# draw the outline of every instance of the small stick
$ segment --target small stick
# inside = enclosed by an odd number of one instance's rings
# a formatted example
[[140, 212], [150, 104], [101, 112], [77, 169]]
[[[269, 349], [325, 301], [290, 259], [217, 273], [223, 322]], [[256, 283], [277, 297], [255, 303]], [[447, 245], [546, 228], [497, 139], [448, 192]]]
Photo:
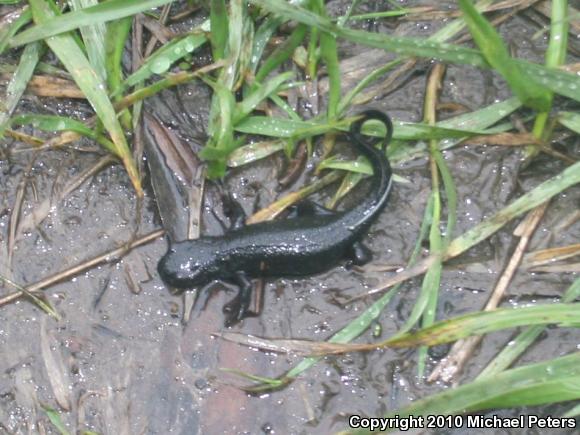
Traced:
[[[488, 301], [485, 306], [484, 311], [490, 311], [496, 309], [505, 294], [508, 287], [520, 264], [530, 239], [542, 218], [548, 205], [548, 201], [532, 210], [514, 231], [514, 235], [521, 238], [497, 283]], [[428, 378], [428, 382], [432, 382], [438, 379], [448, 382], [461, 371], [466, 362], [482, 339], [482, 336], [474, 336], [457, 341], [452, 347], [447, 357], [440, 362]]]
[[[26, 287], [26, 290], [31, 293], [38, 293], [42, 290], [54, 284], [63, 280], [68, 279], [100, 264], [114, 262], [118, 260], [132, 249], [148, 243], [162, 236], [165, 232], [162, 228], [132, 241], [119, 248], [107, 252], [91, 259], [85, 261], [64, 271], [55, 274], [42, 279]], [[17, 291], [0, 298], [0, 307], [21, 298], [25, 293], [21, 291]]]

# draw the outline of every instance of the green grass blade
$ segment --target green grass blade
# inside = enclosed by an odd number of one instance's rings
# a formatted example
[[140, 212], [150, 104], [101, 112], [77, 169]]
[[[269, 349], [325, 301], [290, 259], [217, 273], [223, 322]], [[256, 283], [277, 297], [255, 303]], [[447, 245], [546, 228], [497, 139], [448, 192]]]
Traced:
[[569, 410], [564, 414], [563, 413], [562, 417], [567, 418], [579, 417], [580, 415], [580, 404], [578, 404], [578, 405]]
[[282, 0], [251, 0], [251, 2], [272, 12], [307, 25], [354, 42], [394, 52], [401, 55], [435, 58], [454, 63], [468, 64], [482, 67], [488, 64], [478, 50], [471, 49], [433, 41], [428, 41], [420, 38], [396, 37], [385, 34], [380, 34], [336, 26], [328, 19]]
[[[122, 90], [123, 74], [123, 67], [122, 63], [123, 59], [124, 48], [131, 32], [134, 17], [130, 16], [112, 21], [106, 24], [105, 46], [105, 55], [106, 59], [105, 66], [106, 70], [105, 75], [109, 93], [114, 102], [118, 102], [121, 98], [119, 94]], [[132, 122], [130, 110], [122, 110], [118, 116], [123, 127], [128, 131], [132, 131]], [[136, 108], [141, 106], [137, 103]]]
[[[530, 406], [572, 400], [580, 398], [580, 351], [570, 355], [504, 372], [491, 379], [477, 381], [451, 389], [442, 392], [417, 401], [405, 408], [386, 415], [387, 418], [394, 417], [437, 415], [446, 415], [477, 411], [487, 409], [515, 406]], [[365, 430], [346, 432], [347, 433], [369, 433]]]
[[[335, 119], [338, 115], [338, 107], [341, 95], [341, 79], [336, 38], [336, 36], [327, 32], [320, 33], [320, 54], [323, 61], [326, 66], [329, 84], [329, 88], [327, 106], [327, 116], [330, 120]], [[326, 19], [328, 19], [326, 12], [326, 8], [323, 1], [319, 1], [318, 9], [320, 10], [320, 15]]]
[[291, 57], [295, 49], [301, 44], [305, 37], [307, 29], [305, 25], [298, 25], [284, 43], [275, 49], [272, 53], [264, 62], [256, 74], [256, 81], [261, 82], [267, 77], [267, 75]]
[[4, 17], [4, 21], [0, 29], [0, 54], [2, 54], [8, 45], [12, 37], [24, 26], [33, 20], [30, 8], [27, 7], [23, 10], [13, 12]]
[[514, 218], [534, 208], [573, 185], [580, 183], [580, 162], [578, 162], [567, 168], [559, 174], [542, 183], [507, 206], [488, 219], [469, 230], [461, 236], [453, 240], [448, 247], [446, 254], [447, 258], [455, 257], [488, 237], [497, 231]]
[[[443, 244], [440, 228], [441, 216], [441, 198], [438, 178], [438, 174], [432, 175], [434, 183], [432, 195], [433, 213], [431, 219], [431, 224], [429, 234], [429, 248], [431, 253], [438, 256], [426, 272], [422, 282], [421, 291], [410, 316], [410, 320], [415, 316], [421, 316], [421, 328], [428, 328], [434, 324], [441, 280], [442, 267], [441, 252]], [[418, 376], [422, 378], [425, 369], [428, 349], [425, 345], [419, 348], [418, 367]], [[441, 152], [437, 149], [437, 141], [432, 140], [430, 146], [431, 158], [435, 158], [434, 154]], [[401, 331], [407, 331], [410, 327], [414, 326], [414, 322], [407, 321]]]
[[[441, 149], [447, 149], [453, 146], [466, 137], [475, 134], [495, 133], [505, 131], [512, 128], [511, 123], [489, 129], [489, 127], [519, 108], [521, 104], [516, 96], [499, 103], [495, 103], [476, 111], [454, 117], [438, 123], [437, 126], [449, 130], [438, 130], [434, 127], [423, 124], [418, 125], [408, 124], [396, 126], [395, 138], [414, 139], [429, 139], [433, 137], [445, 138], [457, 134], [457, 140], [448, 140], [440, 144]], [[335, 128], [347, 131], [348, 123], [331, 125], [294, 119], [290, 121], [285, 119], [258, 117], [249, 117], [234, 127], [239, 131], [247, 133], [278, 137], [310, 137], [307, 135], [322, 134]], [[407, 145], [399, 146], [400, 142], [394, 141], [388, 149], [388, 154], [393, 163], [400, 163], [425, 155], [426, 147], [420, 143], [411, 148]], [[268, 147], [261, 149], [259, 153], [253, 154], [252, 145], [247, 145], [249, 152], [247, 159], [242, 157], [244, 152], [241, 148], [237, 151], [235, 160], [247, 163], [267, 156], [278, 151], [280, 147]], [[367, 164], [361, 161], [353, 171], [364, 171]], [[378, 128], [373, 134], [379, 135], [383, 134]], [[337, 169], [349, 170], [347, 165]], [[466, 134], [459, 133], [463, 127]], [[368, 171], [370, 175], [371, 170], [369, 165]], [[333, 166], [335, 161], [329, 161]]]
[[71, 118], [51, 115], [29, 114], [25, 114], [14, 117], [10, 121], [11, 126], [17, 126], [30, 124], [35, 128], [49, 132], [72, 131], [96, 141], [109, 151], [115, 154], [115, 146], [110, 140], [103, 136], [98, 134], [83, 123]]
[[372, 175], [373, 173], [372, 167], [367, 159], [362, 156], [357, 159], [358, 160], [350, 161], [343, 160], [338, 156], [334, 155], [320, 162], [317, 168], [318, 170], [331, 169], [345, 170], [351, 172], [367, 175]]
[[580, 113], [571, 112], [567, 112], [563, 111], [558, 113], [557, 119], [559, 123], [580, 135]]
[[473, 5], [470, 0], [459, 0], [459, 4], [463, 12], [463, 16], [469, 28], [473, 38], [483, 54], [488, 63], [504, 77], [511, 89], [520, 99], [522, 103], [539, 111], [545, 111], [549, 109], [550, 105], [550, 95], [545, 88], [527, 80], [528, 73], [513, 61], [500, 36], [490, 23], [477, 10]]
[[452, 319], [438, 322], [430, 327], [414, 332], [408, 332], [404, 334], [399, 334], [377, 345], [388, 347], [408, 347], [420, 345], [427, 345], [432, 346], [451, 342], [474, 335], [481, 335], [504, 329], [532, 325], [539, 325], [556, 324], [562, 327], [580, 327], [580, 303], [571, 303], [565, 304], [560, 303], [549, 305], [545, 304], [525, 307], [516, 309], [512, 308], [502, 308], [490, 311], [478, 312], [456, 317]]
[[[243, 65], [244, 61], [243, 56], [243, 43], [247, 43], [245, 28], [247, 21], [247, 8], [244, 2], [240, 0], [231, 0], [230, 5], [230, 12], [228, 22], [228, 36], [226, 48], [226, 57], [231, 66], [223, 68], [218, 80], [228, 89], [233, 90], [242, 71], [244, 71]], [[220, 30], [225, 32], [225, 29]]]
[[[537, 338], [546, 328], [543, 326], [535, 326], [527, 328], [522, 332], [492, 360], [480, 374], [477, 379], [493, 376], [508, 368]], [[567, 290], [562, 298], [562, 303], [571, 303], [580, 297], [580, 277], [574, 281], [574, 282]]]
[[144, 61], [140, 68], [132, 74], [124, 81], [123, 86], [120, 91], [146, 80], [154, 74], [160, 75], [166, 72], [177, 61], [188, 55], [207, 42], [207, 38], [205, 34], [200, 32], [193, 32], [190, 34], [179, 37], [164, 45], [156, 51]]
[[109, 91], [113, 96], [118, 96], [122, 89], [123, 76], [122, 65], [122, 60], [125, 44], [132, 28], [133, 17], [126, 17], [121, 19], [107, 23], [106, 30], [105, 46], [106, 56], [106, 78]]
[[210, 0], [210, 18], [211, 34], [210, 39], [212, 50], [213, 59], [216, 61], [224, 58], [229, 34], [228, 24], [229, 20], [225, 0]]
[[[567, 52], [568, 31], [569, 25], [567, 18], [567, 12], [568, 4], [567, 0], [554, 0], [552, 3], [552, 8], [550, 34], [550, 38], [545, 58], [545, 66], [552, 68], [556, 68], [564, 64]], [[543, 112], [538, 114], [535, 121], [533, 129], [533, 133], [536, 138], [543, 139], [545, 135], [547, 122], [549, 115], [549, 108]], [[539, 152], [539, 147], [531, 145], [527, 147], [528, 157], [533, 156]], [[553, 94], [549, 92], [549, 102], [551, 107], [553, 98]]]
[[360, 0], [352, 0], [351, 4], [348, 7], [345, 13], [345, 14], [338, 18], [337, 23], [337, 25], [341, 27], [345, 26], [349, 19], [353, 18], [352, 14], [353, 12], [356, 8]]
[[266, 141], [262, 142], [255, 142], [238, 148], [232, 152], [228, 158], [228, 167], [236, 167], [244, 165], [254, 161], [262, 159], [276, 152], [283, 150], [285, 146], [284, 141]]
[[363, 174], [355, 172], [350, 172], [346, 174], [337, 190], [335, 192], [331, 199], [326, 202], [325, 206], [330, 209], [335, 209], [338, 202], [358, 185], [359, 182], [364, 178]]
[[248, 94], [241, 102], [237, 103], [234, 113], [234, 118], [233, 123], [236, 124], [249, 115], [260, 103], [279, 90], [282, 85], [293, 77], [293, 72], [285, 72], [273, 78], [262, 85], [256, 84], [253, 91]]
[[[433, 34], [428, 38], [434, 41], [442, 42], [446, 41], [455, 36], [466, 27], [466, 22], [461, 18], [459, 18], [454, 20], [450, 23]], [[494, 0], [481, 0], [475, 4], [475, 8], [479, 11], [482, 11], [494, 3]]]
[[[95, 71], [100, 75], [101, 79], [105, 79], [106, 75], [105, 60], [105, 39], [107, 30], [104, 23], [96, 23], [89, 26], [84, 26], [80, 28], [81, 33], [88, 58]], [[98, 4], [98, 0], [69, 0], [69, 4], [71, 5], [73, 10], [81, 10], [85, 8], [94, 6]]]
[[568, 17], [568, 0], [552, 0], [552, 10], [550, 32], [550, 39], [548, 48], [546, 52], [546, 58], [545, 62], [546, 66], [554, 68], [565, 64], [567, 51], [568, 41], [569, 22]]
[[[433, 39], [427, 40], [418, 38], [398, 37], [353, 29], [341, 28], [333, 24], [328, 20], [304, 9], [292, 5], [282, 0], [251, 0], [251, 2], [282, 16], [320, 29], [347, 40], [367, 46], [384, 49], [398, 54], [402, 56], [415, 56], [425, 58], [432, 58], [449, 63], [464, 64], [480, 67], [489, 67], [488, 63], [480, 51], [451, 44], [443, 43]], [[534, 86], [549, 89], [556, 93], [566, 96], [580, 102], [580, 85], [577, 75], [517, 59], [512, 59], [519, 69], [526, 72], [526, 79]]]
[[60, 413], [54, 409], [44, 405], [41, 405], [51, 423], [58, 431], [62, 435], [70, 435], [70, 432], [66, 429], [66, 425], [62, 421]]
[[[335, 129], [347, 131], [351, 120], [347, 119], [334, 122], [301, 121], [279, 118], [274, 118], [263, 116], [250, 116], [235, 126], [237, 131], [244, 133], [278, 137], [293, 138], [303, 137], [309, 135], [322, 134]], [[415, 140], [461, 138], [489, 133], [482, 129], [468, 129], [439, 127], [438, 125], [432, 126], [422, 123], [394, 122], [394, 129], [393, 138], [397, 140]], [[379, 137], [384, 136], [384, 125], [379, 122], [368, 121], [363, 127], [363, 134]]]
[[464, 129], [474, 131], [482, 130], [487, 128], [509, 115], [521, 107], [521, 103], [517, 97], [513, 97], [501, 102], [495, 103], [475, 111], [459, 115], [437, 123], [438, 126], [453, 129]]
[[31, 125], [35, 128], [48, 132], [69, 131], [73, 131], [90, 138], [96, 139], [96, 133], [82, 122], [66, 117], [51, 115], [27, 114], [23, 114], [15, 117], [11, 119], [11, 125], [14, 126]]
[[36, 67], [41, 56], [44, 52], [44, 46], [40, 43], [33, 43], [26, 46], [21, 55], [19, 64], [6, 88], [6, 98], [0, 106], [0, 136], [2, 136], [9, 119], [19, 102]]
[[85, 26], [89, 26], [130, 16], [154, 8], [170, 3], [173, 0], [110, 0], [91, 7], [76, 11], [67, 13], [41, 23], [37, 23], [37, 25], [20, 33], [11, 39], [10, 46], [15, 47], [35, 41], [44, 39]]
[[[398, 58], [377, 69], [371, 73], [360, 82], [350, 91], [346, 95], [341, 101], [339, 105], [339, 113], [343, 113], [353, 101], [356, 101], [356, 96], [365, 88], [382, 76], [388, 71], [399, 65], [403, 62], [403, 58]], [[456, 19], [446, 25], [441, 29], [429, 37], [428, 40], [438, 42], [445, 42], [459, 33], [465, 26], [464, 20], [460, 19]], [[484, 0], [477, 3], [476, 6], [479, 10], [488, 6], [493, 3], [493, 0]], [[338, 26], [342, 27], [341, 20], [338, 21]]]
[[225, 174], [227, 157], [237, 147], [234, 141], [232, 120], [234, 115], [235, 105], [235, 100], [231, 90], [219, 82], [212, 82], [208, 79], [205, 81], [214, 89], [214, 103], [216, 108], [213, 112], [216, 117], [212, 123], [212, 134], [209, 141], [201, 151], [199, 155], [204, 160], [209, 162], [208, 169], [208, 176], [211, 178], [220, 178]]
[[[143, 193], [139, 176], [125, 137], [112, 104], [107, 95], [105, 84], [94, 71], [81, 49], [70, 35], [65, 34], [48, 38], [46, 42], [73, 77], [77, 85], [83, 92], [93, 107], [99, 118], [110, 135], [115, 147], [115, 152], [122, 161], [135, 188], [140, 197]], [[52, 21], [54, 14], [48, 4], [41, 0], [29, 0], [35, 22], [43, 23]]]
[[250, 71], [255, 73], [259, 62], [261, 61], [264, 50], [271, 38], [279, 27], [285, 20], [280, 17], [268, 16], [257, 29], [254, 36], [253, 46], [251, 59], [249, 67], [250, 67]]
[[47, 300], [42, 299], [30, 291], [26, 288], [19, 285], [13, 281], [1, 275], [0, 276], [0, 282], [5, 282], [7, 283], [21, 292], [43, 311], [58, 321], [63, 320], [58, 313], [51, 305]]
[[447, 201], [447, 221], [444, 242], [446, 247], [453, 234], [457, 220], [457, 189], [454, 180], [442, 154], [438, 148], [433, 154], [437, 167], [442, 179]]
[[387, 63], [383, 66], [378, 68], [365, 77], [365, 78], [355, 85], [353, 89], [348, 92], [340, 101], [338, 107], [338, 113], [343, 114], [348, 108], [358, 94], [372, 83], [389, 71], [402, 63], [402, 59], [397, 59]]

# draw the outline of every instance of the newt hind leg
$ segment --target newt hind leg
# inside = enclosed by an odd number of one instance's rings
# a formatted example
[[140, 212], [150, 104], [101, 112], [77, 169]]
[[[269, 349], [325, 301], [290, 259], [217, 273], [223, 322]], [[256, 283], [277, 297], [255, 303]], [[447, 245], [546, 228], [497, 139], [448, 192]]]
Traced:
[[347, 262], [347, 267], [356, 266], [361, 266], [371, 261], [372, 259], [372, 253], [368, 247], [361, 242], [356, 242], [348, 249], [347, 254], [348, 261]]

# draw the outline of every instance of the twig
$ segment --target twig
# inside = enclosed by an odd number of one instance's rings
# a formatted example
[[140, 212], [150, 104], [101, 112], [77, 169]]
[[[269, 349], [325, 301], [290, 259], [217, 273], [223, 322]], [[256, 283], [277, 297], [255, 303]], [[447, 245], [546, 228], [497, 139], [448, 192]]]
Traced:
[[[121, 247], [105, 253], [91, 259], [85, 261], [64, 271], [54, 274], [26, 287], [26, 290], [31, 293], [38, 293], [42, 290], [58, 282], [68, 279], [100, 264], [111, 263], [117, 261], [128, 252], [132, 249], [148, 243], [162, 236], [166, 232], [161, 229], [137, 239]], [[0, 298], [0, 307], [18, 299], [25, 294], [21, 291], [17, 291]]]
[[[484, 309], [486, 312], [497, 308], [519, 266], [524, 254], [526, 248], [534, 232], [542, 218], [549, 202], [547, 201], [531, 211], [522, 222], [514, 231], [514, 235], [520, 238], [512, 256], [507, 264], [494, 289]], [[459, 373], [481, 340], [483, 336], [473, 336], [468, 338], [457, 341], [453, 346], [447, 357], [440, 362], [428, 378], [428, 382], [432, 382], [438, 379], [448, 382]]]

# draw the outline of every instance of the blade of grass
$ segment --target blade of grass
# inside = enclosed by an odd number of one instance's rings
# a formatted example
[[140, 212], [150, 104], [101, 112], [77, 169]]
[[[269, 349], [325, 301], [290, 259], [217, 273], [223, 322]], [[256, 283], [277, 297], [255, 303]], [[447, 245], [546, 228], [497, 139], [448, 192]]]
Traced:
[[336, 26], [328, 19], [317, 14], [289, 3], [282, 0], [252, 0], [250, 2], [281, 16], [297, 21], [306, 25], [345, 39], [365, 45], [381, 48], [400, 54], [431, 58], [435, 57], [447, 61], [471, 64], [475, 66], [487, 66], [486, 62], [479, 51], [458, 46], [430, 41], [418, 38], [394, 37], [384, 34], [379, 34]]
[[580, 415], [580, 404], [578, 404], [578, 405], [569, 410], [564, 414], [561, 416], [564, 418], [568, 418], [579, 417]]
[[[415, 401], [412, 405], [385, 415], [386, 418], [403, 418], [408, 416], [445, 415], [457, 414], [466, 412], [471, 413], [485, 409], [502, 408], [513, 406], [530, 406], [576, 399], [580, 398], [580, 351], [570, 355], [510, 370], [500, 374], [493, 378], [477, 381], [464, 385]], [[352, 434], [371, 433], [365, 430], [341, 432]], [[478, 423], [478, 416], [466, 416], [472, 420], [475, 427]]]
[[[105, 48], [106, 26], [102, 23], [96, 23], [89, 26], [84, 26], [80, 28], [81, 33], [88, 58], [96, 73], [99, 74], [101, 79], [104, 80], [106, 76], [105, 61]], [[94, 6], [98, 4], [98, 0], [69, 0], [68, 2], [75, 11], [81, 10], [85, 8]]]
[[14, 47], [40, 40], [79, 28], [131, 16], [144, 11], [170, 3], [173, 0], [110, 0], [94, 6], [77, 11], [66, 13], [47, 21], [39, 23], [35, 26], [20, 33], [12, 38], [9, 46]]
[[[327, 20], [302, 8], [297, 7], [281, 0], [251, 0], [251, 2], [282, 16], [320, 29], [347, 40], [367, 46], [384, 49], [402, 55], [437, 59], [444, 62], [469, 65], [488, 68], [489, 65], [480, 51], [438, 41], [415, 38], [394, 36], [338, 27]], [[512, 60], [520, 69], [527, 72], [526, 78], [529, 82], [580, 102], [580, 87], [577, 76], [573, 74], [518, 59]]]
[[353, 161], [342, 160], [338, 155], [334, 155], [324, 160], [317, 166], [317, 170], [320, 171], [326, 169], [333, 169], [344, 170], [355, 173], [367, 175], [372, 175], [373, 173], [372, 167], [367, 159], [362, 156]]
[[267, 76], [271, 72], [291, 57], [295, 49], [301, 44], [305, 37], [307, 28], [303, 25], [298, 25], [284, 43], [275, 49], [272, 53], [262, 64], [255, 76], [257, 82], [262, 82]]
[[58, 431], [62, 435], [70, 435], [70, 432], [66, 429], [66, 425], [64, 424], [62, 420], [59, 412], [52, 408], [45, 405], [41, 405], [51, 423]]
[[47, 132], [72, 131], [94, 140], [101, 144], [105, 148], [115, 154], [115, 145], [109, 140], [103, 136], [98, 134], [83, 123], [67, 117], [48, 115], [26, 114], [14, 117], [10, 121], [11, 126], [18, 126], [30, 124], [34, 127]]
[[[404, 60], [403, 58], [398, 58], [377, 69], [372, 72], [359, 83], [350, 91], [346, 95], [341, 101], [339, 105], [339, 112], [342, 114], [355, 99], [360, 92], [388, 71], [402, 64]], [[440, 42], [444, 42], [451, 38], [461, 31], [465, 27], [465, 23], [463, 19], [456, 19], [445, 26], [427, 39], [433, 41]], [[478, 10], [482, 10], [493, 3], [493, 0], [483, 0], [475, 4], [475, 6]], [[342, 27], [339, 19], [338, 25]]]
[[470, 0], [459, 0], [460, 7], [463, 12], [463, 17], [467, 24], [474, 40], [480, 49], [487, 62], [504, 77], [510, 88], [524, 104], [540, 112], [549, 110], [550, 104], [550, 95], [544, 87], [536, 84], [528, 79], [528, 72], [513, 61], [509, 53], [500, 36], [491, 24], [487, 21], [483, 15], [479, 13]]
[[[500, 373], [511, 365], [538, 337], [545, 329], [545, 326], [533, 326], [527, 328], [518, 335], [515, 339], [511, 340], [509, 345], [504, 348], [486, 367], [478, 376], [476, 379], [490, 378]], [[580, 278], [578, 278], [566, 291], [562, 298], [562, 303], [571, 303], [580, 297]]]
[[24, 26], [32, 21], [32, 14], [29, 7], [24, 8], [13, 12], [4, 17], [4, 22], [0, 30], [0, 54], [2, 54], [8, 45], [12, 37]]
[[224, 58], [229, 34], [228, 24], [229, 20], [225, 0], [210, 0], [210, 18], [211, 34], [210, 39], [212, 50], [213, 59], [217, 61]]
[[247, 117], [260, 103], [271, 95], [278, 91], [278, 90], [284, 83], [292, 78], [294, 74], [291, 72], [286, 72], [272, 78], [262, 85], [256, 84], [253, 90], [240, 102], [235, 105], [233, 121], [234, 125], [239, 123], [243, 119]]
[[228, 159], [228, 166], [233, 167], [237, 167], [266, 157], [276, 152], [283, 150], [285, 145], [284, 141], [265, 141], [263, 142], [257, 142], [238, 148], [231, 153]]
[[126, 88], [131, 87], [149, 78], [154, 74], [160, 75], [166, 72], [175, 62], [194, 51], [207, 42], [207, 37], [204, 33], [194, 32], [190, 34], [179, 37], [164, 45], [156, 51], [144, 61], [140, 68], [128, 77], [125, 80], [120, 88], [116, 93], [123, 92]]
[[[569, 23], [567, 19], [567, 14], [568, 4], [567, 0], [552, 0], [550, 38], [545, 58], [545, 65], [550, 68], [556, 68], [564, 64], [566, 58]], [[546, 124], [549, 114], [549, 108], [538, 114], [534, 123], [533, 132], [534, 136], [540, 139], [544, 137]], [[537, 147], [531, 146], [528, 149], [528, 154], [533, 155], [539, 151]], [[553, 93], [548, 93], [550, 107], [551, 107], [553, 98]]]
[[25, 288], [21, 286], [9, 279], [5, 277], [0, 275], [0, 280], [9, 284], [15, 288], [20, 291], [36, 305], [42, 310], [50, 316], [59, 321], [61, 320], [61, 318], [57, 311], [51, 306], [49, 302], [42, 299], [37, 296]]
[[383, 66], [370, 73], [369, 75], [362, 80], [351, 90], [342, 98], [338, 105], [338, 113], [342, 114], [346, 111], [353, 101], [358, 94], [372, 83], [389, 71], [402, 63], [402, 59], [397, 59], [387, 63]]
[[[292, 118], [295, 124], [289, 124], [283, 119], [268, 124], [271, 118], [258, 118], [248, 121], [243, 121], [235, 127], [248, 133], [261, 134], [268, 136], [284, 136], [292, 138], [293, 134], [297, 132], [307, 137], [317, 134], [321, 134], [336, 128], [346, 129], [349, 122], [342, 122], [333, 126], [320, 126], [315, 122], [308, 123], [297, 118], [295, 114]], [[505, 101], [493, 104], [485, 108], [438, 123], [438, 126], [454, 128], [467, 127], [469, 131], [478, 134], [485, 133], [484, 129], [508, 115], [521, 106], [518, 98], [514, 97]], [[165, 89], [194, 79], [202, 74], [202, 70], [193, 73], [185, 72], [171, 75], [167, 78], [159, 81], [123, 99], [122, 104], [117, 104], [118, 108], [123, 108]], [[281, 145], [260, 147], [254, 152], [253, 144], [249, 144], [244, 147], [240, 147], [231, 158], [232, 164], [236, 166], [248, 163], [267, 156], [285, 147]], [[407, 145], [399, 146], [401, 142], [394, 141], [388, 149], [388, 154], [393, 163], [398, 163], [424, 156], [425, 150], [421, 143], [412, 148]], [[446, 140], [441, 143], [441, 149], [449, 149], [467, 136], [460, 134], [461, 138], [457, 140]], [[507, 123], [491, 129], [487, 129], [488, 134], [505, 131], [513, 127]], [[408, 131], [403, 134], [419, 135], [419, 131]], [[213, 69], [223, 65], [219, 63], [209, 66]], [[440, 137], [444, 137], [449, 133], [442, 133]], [[272, 129], [281, 129], [273, 133]], [[244, 153], [247, 146], [248, 154]], [[425, 135], [421, 138], [430, 138]]]
[[[332, 120], [338, 116], [338, 105], [340, 101], [341, 91], [341, 80], [336, 38], [333, 34], [323, 31], [320, 35], [320, 55], [326, 67], [329, 83], [329, 88], [327, 106], [327, 119]], [[323, 17], [328, 19], [325, 5], [323, 0], [317, 0], [319, 13]]]
[[580, 134], [580, 113], [563, 111], [558, 113], [557, 119], [559, 123], [571, 130], [579, 134]]
[[489, 311], [472, 313], [439, 322], [427, 328], [414, 332], [409, 332], [397, 335], [380, 343], [373, 343], [369, 348], [376, 348], [381, 346], [390, 347], [409, 347], [423, 344], [432, 346], [451, 342], [474, 335], [481, 335], [504, 329], [522, 326], [555, 324], [561, 327], [580, 327], [580, 303], [571, 303], [565, 304], [559, 303], [550, 305], [545, 304], [518, 308], [502, 308]]
[[355, 10], [360, 0], [352, 0], [351, 4], [350, 4], [345, 13], [345, 14], [338, 18], [337, 23], [337, 25], [341, 27], [345, 26], [349, 19], [351, 19], [353, 11]]
[[[343, 179], [339, 187], [333, 196], [325, 205], [328, 209], [332, 209], [336, 208], [337, 203], [345, 196], [364, 178], [363, 174], [356, 172], [349, 172]], [[320, 166], [316, 169], [320, 170]]]
[[[429, 141], [430, 169], [431, 175], [433, 211], [429, 235], [429, 251], [435, 258], [424, 277], [420, 293], [414, 306], [410, 319], [416, 316], [421, 316], [421, 327], [425, 328], [434, 324], [436, 312], [442, 273], [442, 259], [441, 254], [444, 247], [443, 239], [440, 228], [442, 203], [440, 190], [440, 170], [439, 165], [443, 163], [443, 169], [447, 169], [442, 158], [438, 140], [432, 139]], [[438, 96], [445, 72], [445, 67], [441, 64], [435, 64], [428, 77], [424, 105], [424, 123], [435, 126], [437, 120], [436, 111]], [[426, 364], [428, 348], [424, 346], [420, 346], [418, 354], [418, 364], [417, 369], [419, 378], [423, 377]], [[412, 327], [414, 323], [407, 321], [403, 329]], [[451, 181], [447, 170], [447, 182]], [[448, 185], [446, 190], [452, 189]]]
[[[370, 351], [382, 348], [404, 348], [424, 345], [433, 346], [452, 342], [472, 336], [478, 336], [510, 328], [525, 326], [554, 324], [560, 327], [580, 328], [580, 303], [557, 303], [550, 305], [546, 304], [530, 306], [519, 308], [503, 308], [487, 311], [471, 313], [438, 322], [429, 327], [412, 332], [397, 334], [381, 342], [358, 344], [336, 344], [331, 341], [327, 342], [317, 342], [306, 340], [260, 339], [262, 348], [286, 353], [295, 352], [304, 353], [318, 356], [353, 352]], [[234, 334], [232, 341], [238, 341]]]
[[216, 108], [212, 113], [217, 117], [212, 124], [212, 130], [210, 140], [201, 151], [199, 155], [202, 159], [209, 162], [207, 175], [211, 178], [220, 178], [225, 174], [226, 166], [226, 160], [229, 155], [236, 147], [234, 140], [232, 121], [234, 115], [235, 101], [234, 97], [231, 91], [220, 82], [214, 82], [206, 78], [205, 82], [213, 88], [214, 92], [214, 104]]
[[132, 26], [133, 18], [132, 16], [109, 22], [106, 27], [105, 52], [106, 50], [106, 76], [108, 88], [111, 95], [116, 96], [122, 89], [123, 76], [122, 65], [122, 60], [125, 44], [129, 35]]
[[0, 105], [0, 137], [3, 136], [4, 132], [9, 120], [9, 118], [17, 106], [36, 67], [40, 58], [44, 52], [43, 44], [39, 43], [33, 43], [26, 46], [21, 55], [18, 66], [6, 88], [6, 97], [2, 105]]
[[573, 185], [580, 183], [580, 162], [579, 162], [567, 168], [559, 174], [542, 183], [507, 206], [488, 219], [469, 230], [465, 233], [451, 242], [445, 254], [445, 258], [452, 258], [456, 256], [490, 236], [514, 218], [525, 212], [534, 208]]
[[255, 73], [258, 65], [262, 58], [264, 50], [271, 38], [278, 28], [285, 20], [280, 17], [268, 16], [257, 29], [254, 36], [252, 56], [249, 67], [251, 72]]
[[[122, 90], [123, 75], [122, 64], [124, 49], [132, 27], [133, 17], [129, 16], [106, 24], [105, 47], [105, 56], [106, 60], [105, 67], [105, 74], [107, 86], [113, 102], [117, 102], [121, 99], [119, 94]], [[132, 131], [132, 118], [129, 110], [121, 110], [119, 117], [120, 121], [127, 131]]]
[[[105, 85], [92, 68], [81, 49], [70, 35], [65, 34], [48, 38], [46, 42], [73, 77], [77, 85], [85, 94], [103, 124], [109, 133], [115, 146], [115, 154], [122, 160], [138, 196], [142, 196], [143, 192], [139, 175], [121, 127], [112, 104], [107, 95]], [[54, 14], [48, 4], [41, 0], [29, 0], [35, 22], [42, 23], [52, 21]]]
[[[454, 20], [450, 23], [433, 34], [428, 38], [434, 41], [443, 42], [448, 40], [455, 36], [460, 32], [466, 27], [466, 23], [464, 19], [460, 18]], [[481, 0], [474, 5], [476, 9], [481, 12], [488, 8], [489, 6], [493, 4], [495, 0]]]
[[[250, 116], [239, 123], [235, 126], [235, 130], [243, 133], [288, 138], [301, 138], [309, 135], [322, 134], [335, 129], [346, 131], [352, 119], [346, 118], [342, 120], [325, 122], [313, 121], [299, 121], [281, 118], [274, 118], [262, 116]], [[486, 130], [477, 130], [431, 126], [426, 124], [394, 121], [394, 129], [393, 138], [397, 140], [412, 140], [435, 139], [462, 138], [473, 135], [488, 134]], [[368, 121], [363, 128], [363, 134], [379, 137], [384, 135], [384, 126], [378, 122]]]

